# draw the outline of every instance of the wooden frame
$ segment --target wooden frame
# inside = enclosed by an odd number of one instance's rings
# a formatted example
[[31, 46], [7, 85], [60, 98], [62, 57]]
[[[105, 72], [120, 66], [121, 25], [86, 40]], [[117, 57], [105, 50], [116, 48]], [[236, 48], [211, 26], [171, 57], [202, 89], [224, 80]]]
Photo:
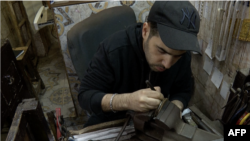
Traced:
[[[31, 47], [28, 51], [30, 55], [31, 58], [37, 56], [37, 52], [35, 44], [32, 36], [31, 33], [30, 28], [31, 30], [30, 24], [28, 21], [28, 19], [27, 14], [22, 1], [6, 1], [6, 2], [8, 6], [8, 11], [10, 14], [12, 24], [13, 23], [15, 30], [16, 33], [19, 41], [19, 46], [31, 46]], [[26, 34], [23, 33], [23, 29], [24, 29], [26, 33]], [[21, 15], [21, 17], [17, 16], [20, 15]], [[23, 27], [25, 28], [22, 29], [22, 27]], [[15, 7], [16, 4], [16, 9]], [[21, 18], [23, 19], [18, 19]]]
[[[38, 72], [37, 68], [29, 58], [28, 54], [27, 53], [29, 47], [25, 46], [23, 47], [19, 47], [11, 49], [13, 50], [17, 50], [15, 51], [22, 50], [25, 52], [23, 54], [16, 58], [17, 60], [17, 62], [20, 67], [23, 74], [26, 74], [28, 79], [31, 84], [32, 84], [32, 82], [36, 81], [38, 82], [40, 86], [38, 86], [42, 89], [45, 89], [45, 85]], [[36, 93], [32, 88], [32, 92], [33, 90], [37, 99], [38, 99], [38, 94], [40, 93]], [[40, 80], [40, 84], [39, 82]]]
[[98, 1], [61, 1], [57, 2], [59, 1], [52, 3], [54, 4], [50, 4], [50, 1], [46, 1], [47, 6], [51, 9], [51, 8], [64, 6], [71, 5], [80, 4], [85, 3], [89, 3], [96, 2]]
[[53, 133], [50, 129], [49, 125], [45, 117], [41, 107], [40, 103], [33, 98], [29, 99], [24, 99], [18, 106], [16, 110], [15, 116], [14, 116], [12, 124], [7, 137], [6, 141], [55, 141], [55, 137]]

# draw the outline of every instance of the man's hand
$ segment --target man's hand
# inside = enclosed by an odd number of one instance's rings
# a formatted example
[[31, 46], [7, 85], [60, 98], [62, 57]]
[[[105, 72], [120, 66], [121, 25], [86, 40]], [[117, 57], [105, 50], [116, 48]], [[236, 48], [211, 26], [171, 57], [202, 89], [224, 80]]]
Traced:
[[136, 91], [132, 93], [127, 96], [128, 108], [128, 109], [140, 112], [146, 112], [153, 109], [156, 109], [160, 103], [164, 98], [163, 94], [161, 92], [160, 87], [153, 87], [157, 90], [155, 91], [154, 91], [148, 88], [147, 89], [143, 89]]
[[177, 100], [172, 100], [174, 101], [170, 101], [177, 106], [180, 110], [180, 118], [182, 118], [181, 114], [182, 116], [183, 104], [181, 101]]

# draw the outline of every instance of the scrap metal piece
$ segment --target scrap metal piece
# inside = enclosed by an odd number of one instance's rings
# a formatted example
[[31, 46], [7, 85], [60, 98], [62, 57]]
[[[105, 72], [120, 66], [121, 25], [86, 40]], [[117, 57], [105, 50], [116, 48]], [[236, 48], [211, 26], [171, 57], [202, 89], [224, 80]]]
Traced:
[[213, 133], [213, 131], [202, 122], [194, 113], [191, 113], [191, 116], [192, 118], [198, 126], [199, 126], [203, 129], [211, 133]]
[[216, 134], [222, 137], [223, 137], [224, 133], [223, 129], [223, 125], [222, 124], [215, 121], [212, 121], [207, 117], [194, 105], [190, 107], [189, 107], [196, 115], [202, 119], [203, 123], [204, 123]]

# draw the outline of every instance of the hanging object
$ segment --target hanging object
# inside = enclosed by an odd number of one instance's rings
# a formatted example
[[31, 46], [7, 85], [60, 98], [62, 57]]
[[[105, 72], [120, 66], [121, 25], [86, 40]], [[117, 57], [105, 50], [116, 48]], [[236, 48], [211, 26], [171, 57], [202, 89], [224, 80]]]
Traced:
[[235, 23], [236, 23], [236, 19], [237, 15], [239, 12], [240, 1], [236, 1], [234, 8], [232, 20], [230, 28], [229, 36], [227, 42], [224, 53], [221, 57], [222, 57], [224, 61], [226, 57], [227, 56], [228, 56], [230, 46], [231, 46], [232, 37], [234, 29]]
[[225, 50], [227, 39], [228, 39], [229, 27], [230, 20], [234, 9], [233, 2], [230, 2], [229, 8], [228, 9], [228, 13], [226, 21], [226, 24], [223, 36], [221, 49], [216, 53], [216, 57], [218, 61], [223, 61], [223, 55], [225, 54], [226, 48]]
[[224, 36], [225, 36], [227, 31], [226, 28], [227, 30], [226, 26], [228, 26], [227, 23], [227, 19], [230, 12], [229, 13], [230, 9], [229, 11], [231, 5], [230, 4], [231, 2], [230, 1], [226, 1], [224, 7], [225, 12], [224, 12], [223, 16], [222, 23], [220, 31], [219, 41], [219, 45], [218, 45], [215, 57], [216, 57], [218, 61], [220, 57], [219, 57], [222, 49], [222, 45], [224, 39], [225, 41]]
[[[247, 6], [247, 2], [243, 2], [239, 5], [241, 5], [241, 9], [240, 7], [241, 10], [242, 8], [241, 15], [240, 19], [238, 19], [239, 23], [240, 24], [236, 25], [235, 32], [237, 33], [235, 33], [236, 35], [235, 36], [236, 40], [234, 44], [233, 49], [234, 49], [233, 54], [231, 58], [227, 64], [230, 64], [228, 63], [233, 62], [234, 57], [236, 48], [238, 44], [238, 42], [240, 39], [240, 31], [241, 33], [243, 29], [244, 30], [242, 27], [243, 23], [246, 13]], [[233, 72], [232, 68], [230, 69], [229, 67], [228, 72], [228, 74], [231, 78], [233, 75], [232, 76]]]
[[221, 25], [222, 25], [223, 15], [225, 11], [222, 7], [222, 6], [224, 2], [222, 1], [218, 2], [219, 4], [219, 6], [217, 7], [219, 7], [216, 12], [216, 20], [214, 26], [214, 31], [212, 40], [213, 40], [212, 44], [212, 48], [211, 57], [214, 58], [215, 56], [216, 51], [219, 45], [219, 40]]

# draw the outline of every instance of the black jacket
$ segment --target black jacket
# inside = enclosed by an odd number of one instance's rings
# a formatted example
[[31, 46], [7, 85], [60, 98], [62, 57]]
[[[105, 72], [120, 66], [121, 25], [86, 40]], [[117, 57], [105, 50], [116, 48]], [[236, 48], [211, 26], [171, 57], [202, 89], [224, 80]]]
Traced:
[[[125, 30], [119, 31], [105, 39], [100, 45], [97, 51], [89, 64], [89, 66], [84, 75], [84, 79], [82, 79], [78, 97], [80, 105], [82, 108], [99, 116], [106, 118], [109, 120], [113, 120], [121, 118], [125, 115], [125, 111], [116, 113], [110, 112], [103, 113], [101, 106], [101, 101], [104, 95], [108, 93], [130, 93], [147, 87], [145, 81], [149, 79], [149, 75], [150, 69], [145, 57], [142, 45], [142, 23], [132, 25]], [[183, 103], [185, 108], [190, 100], [193, 82], [190, 65], [191, 61], [191, 56], [189, 51], [169, 69], [161, 73], [153, 72], [150, 73], [150, 81], [153, 86], [160, 86], [162, 94], [166, 97], [170, 95], [169, 100], [179, 100]]]

